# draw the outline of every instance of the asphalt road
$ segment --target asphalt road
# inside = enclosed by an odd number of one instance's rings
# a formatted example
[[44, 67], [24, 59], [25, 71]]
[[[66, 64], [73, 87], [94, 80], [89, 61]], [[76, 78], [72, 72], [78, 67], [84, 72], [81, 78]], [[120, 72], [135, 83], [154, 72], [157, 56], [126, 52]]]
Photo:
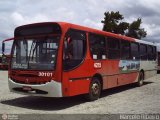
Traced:
[[7, 74], [9, 74], [5, 71], [0, 71], [0, 114], [5, 114], [3, 113], [12, 114], [46, 114], [56, 114], [54, 113], [63, 114], [117, 114], [121, 113], [134, 114], [153, 114], [160, 113], [160, 74], [149, 79], [145, 80], [144, 86], [140, 87], [136, 87], [134, 84], [120, 87], [104, 91], [103, 92], [101, 98], [95, 101], [89, 102], [86, 101], [82, 96], [78, 96], [65, 98], [52, 98], [36, 97], [20, 95], [18, 94], [9, 92], [7, 78]]

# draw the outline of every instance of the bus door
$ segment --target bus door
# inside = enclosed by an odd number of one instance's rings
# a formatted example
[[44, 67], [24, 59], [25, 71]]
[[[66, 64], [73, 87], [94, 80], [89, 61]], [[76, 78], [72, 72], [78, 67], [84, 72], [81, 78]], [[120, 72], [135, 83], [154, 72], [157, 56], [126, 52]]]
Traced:
[[63, 80], [63, 91], [66, 93], [62, 93], [69, 95], [69, 96], [78, 94], [83, 93], [85, 93], [88, 89], [88, 87], [87, 87], [89, 83], [87, 80], [84, 80], [87, 75], [86, 70], [87, 72], [87, 66], [86, 68], [87, 63], [88, 62], [84, 60], [86, 55], [86, 33], [82, 31], [71, 29], [69, 29], [65, 36], [64, 40], [63, 51], [63, 71], [62, 76]]

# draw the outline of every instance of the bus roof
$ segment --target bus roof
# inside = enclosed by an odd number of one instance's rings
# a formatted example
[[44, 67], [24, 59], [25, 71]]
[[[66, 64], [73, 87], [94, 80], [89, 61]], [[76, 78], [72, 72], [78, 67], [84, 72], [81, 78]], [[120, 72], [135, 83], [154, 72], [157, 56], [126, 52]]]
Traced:
[[151, 45], [156, 46], [156, 44], [152, 42], [145, 41], [143, 40], [135, 39], [135, 41], [139, 43]]
[[63, 26], [65, 24], [66, 24], [71, 27], [75, 27], [81, 30], [83, 30], [89, 32], [93, 32], [99, 34], [108, 36], [112, 36], [118, 38], [127, 40], [135, 42], [133, 41], [135, 41], [139, 43], [151, 45], [156, 46], [154, 43], [146, 41], [133, 38], [118, 34], [115, 34], [113, 33], [100, 30], [99, 30], [92, 28], [82, 26], [69, 23], [63, 22], [58, 22], [59, 24]]
[[119, 34], [115, 34], [113, 33], [100, 30], [96, 29], [83, 26], [70, 23], [62, 22], [57, 22], [62, 26], [60, 27], [67, 26], [69, 28], [70, 27], [75, 28], [79, 28], [77, 29], [82, 30], [87, 32], [96, 33], [101, 35], [112, 36], [118, 38], [125, 39], [130, 41], [134, 41], [134, 38], [127, 37]]

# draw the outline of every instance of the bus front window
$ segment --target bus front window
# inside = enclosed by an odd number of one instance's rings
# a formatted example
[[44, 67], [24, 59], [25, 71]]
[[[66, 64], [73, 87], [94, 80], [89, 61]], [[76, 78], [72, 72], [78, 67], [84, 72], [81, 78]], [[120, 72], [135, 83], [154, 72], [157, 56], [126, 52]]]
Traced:
[[58, 36], [54, 37], [42, 37], [30, 39], [19, 39], [15, 40], [13, 47], [12, 57], [11, 68], [14, 69], [21, 69], [38, 70], [53, 70], [55, 67], [56, 56], [58, 47], [58, 45], [60, 37]]

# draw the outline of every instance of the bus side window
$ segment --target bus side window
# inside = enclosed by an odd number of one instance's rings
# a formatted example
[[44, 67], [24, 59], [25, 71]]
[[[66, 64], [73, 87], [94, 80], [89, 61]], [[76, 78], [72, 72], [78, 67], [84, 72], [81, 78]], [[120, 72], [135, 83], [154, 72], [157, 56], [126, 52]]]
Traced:
[[120, 57], [120, 40], [116, 38], [108, 37], [108, 58], [111, 59], [119, 59]]
[[147, 48], [148, 52], [147, 50], [148, 54], [148, 60], [153, 60], [153, 47], [150, 45], [148, 45]]
[[64, 70], [68, 70], [72, 69], [77, 66], [83, 61], [86, 51], [86, 35], [84, 31], [82, 31], [70, 29], [66, 34], [65, 39], [64, 37], [63, 53], [63, 68]]
[[153, 60], [156, 60], [157, 56], [157, 50], [155, 46], [153, 46]]
[[141, 60], [147, 60], [147, 45], [143, 44], [140, 44], [140, 56]]
[[148, 51], [148, 60], [156, 60], [156, 47], [154, 46], [148, 45], [148, 49], [147, 47]]
[[131, 43], [131, 59], [136, 60], [138, 59], [138, 61], [140, 57], [139, 52], [139, 44], [137, 43]]
[[92, 58], [96, 60], [97, 59], [106, 59], [107, 58], [106, 45], [106, 40], [104, 36], [94, 34], [90, 33], [89, 35], [89, 39], [90, 51]]
[[130, 57], [130, 42], [128, 41], [122, 40], [121, 43], [121, 59], [129, 59]]

